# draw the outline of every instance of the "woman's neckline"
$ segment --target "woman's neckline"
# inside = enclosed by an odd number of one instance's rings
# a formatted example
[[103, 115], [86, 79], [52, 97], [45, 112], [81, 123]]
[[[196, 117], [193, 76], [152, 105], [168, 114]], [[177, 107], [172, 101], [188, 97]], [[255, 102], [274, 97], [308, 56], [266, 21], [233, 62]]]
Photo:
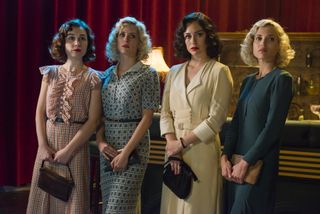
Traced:
[[256, 80], [260, 80], [267, 76], [275, 70], [277, 69], [276, 65], [275, 67], [273, 67], [270, 71], [263, 74], [262, 75], [260, 71], [259, 71], [256, 73], [255, 78]]
[[70, 76], [77, 76], [83, 74], [85, 70], [86, 71], [87, 70], [87, 66], [86, 65], [82, 65], [82, 66], [73, 70], [72, 71], [66, 68], [62, 65], [60, 66], [60, 70], [61, 70], [65, 73]]

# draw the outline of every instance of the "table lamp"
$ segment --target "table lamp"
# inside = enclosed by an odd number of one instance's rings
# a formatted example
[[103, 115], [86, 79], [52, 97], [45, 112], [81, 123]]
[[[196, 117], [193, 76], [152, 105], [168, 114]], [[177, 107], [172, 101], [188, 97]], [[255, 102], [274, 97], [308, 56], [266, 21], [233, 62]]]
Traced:
[[160, 81], [163, 82], [165, 81], [166, 75], [169, 71], [170, 70], [165, 61], [163, 55], [163, 48], [161, 47], [152, 47], [152, 51], [149, 54], [149, 56], [147, 60], [141, 61], [145, 64], [149, 65], [154, 68], [157, 72], [160, 78]]

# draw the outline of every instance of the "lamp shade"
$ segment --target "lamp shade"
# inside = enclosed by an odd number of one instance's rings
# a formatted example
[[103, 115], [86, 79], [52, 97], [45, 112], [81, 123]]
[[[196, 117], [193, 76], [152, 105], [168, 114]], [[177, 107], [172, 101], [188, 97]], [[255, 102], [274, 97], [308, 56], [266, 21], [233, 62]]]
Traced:
[[150, 51], [148, 59], [143, 61], [143, 63], [149, 65], [155, 69], [156, 71], [160, 73], [164, 72], [165, 73], [169, 71], [170, 70], [165, 61], [163, 57], [163, 48], [161, 47], [153, 47], [151, 53]]
[[160, 82], [160, 93], [162, 99], [162, 97], [163, 92], [166, 76], [170, 69], [167, 65], [164, 59], [163, 54], [163, 48], [161, 47], [153, 47], [151, 52], [150, 52], [148, 56], [149, 56], [147, 60], [143, 60], [142, 63], [149, 65], [156, 70], [159, 76]]

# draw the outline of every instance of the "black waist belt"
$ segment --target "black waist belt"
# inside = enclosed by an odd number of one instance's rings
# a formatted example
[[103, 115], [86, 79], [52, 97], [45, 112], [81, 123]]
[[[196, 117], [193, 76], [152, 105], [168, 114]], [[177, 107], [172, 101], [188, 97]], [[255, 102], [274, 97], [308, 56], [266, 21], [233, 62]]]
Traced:
[[[83, 124], [87, 121], [70, 121], [70, 123], [81, 124]], [[57, 118], [53, 121], [60, 123], [64, 123], [64, 120], [61, 118]]]
[[105, 118], [106, 121], [115, 122], [140, 122], [141, 120], [141, 118], [135, 119], [117, 119]]

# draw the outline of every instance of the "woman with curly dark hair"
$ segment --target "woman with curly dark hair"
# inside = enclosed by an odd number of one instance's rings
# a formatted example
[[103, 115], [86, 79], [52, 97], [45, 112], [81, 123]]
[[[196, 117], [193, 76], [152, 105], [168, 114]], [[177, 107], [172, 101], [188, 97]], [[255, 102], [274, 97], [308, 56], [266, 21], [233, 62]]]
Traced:
[[[101, 83], [96, 71], [83, 64], [95, 59], [93, 33], [86, 23], [78, 19], [68, 21], [61, 25], [59, 31], [54, 37], [51, 46], [49, 50], [53, 59], [57, 60], [63, 63], [62, 65], [55, 65], [40, 67], [40, 71], [43, 76], [41, 88], [36, 111], [36, 129], [38, 141], [38, 150], [35, 162], [27, 210], [27, 213], [90, 213], [89, 198], [89, 155], [87, 142], [89, 138], [95, 130], [100, 121], [101, 103], [100, 87]], [[72, 177], [75, 185], [67, 202], [58, 199], [38, 187], [39, 170], [44, 160], [46, 167], [65, 177]], [[66, 167], [61, 164], [68, 164], [71, 170], [71, 175]]]
[[[196, 12], [188, 15], [184, 17], [176, 32], [176, 36], [174, 44], [176, 55], [179, 57], [187, 60], [186, 62], [172, 67], [167, 78], [164, 91], [162, 104], [160, 125], [161, 129], [161, 135], [165, 137], [167, 142], [166, 149], [166, 153], [168, 157], [173, 156], [180, 158], [189, 165], [198, 178], [199, 182], [193, 182], [191, 193], [187, 198], [183, 199], [178, 198], [171, 190], [164, 185], [162, 195], [161, 213], [189, 214], [194, 213], [220, 213], [221, 208], [222, 178], [220, 168], [220, 145], [219, 132], [226, 119], [229, 105], [231, 98], [233, 81], [229, 68], [225, 65], [217, 61], [218, 56], [221, 50], [221, 44], [216, 33], [216, 27], [210, 18], [202, 13]], [[171, 168], [175, 174], [180, 174], [180, 162], [176, 160], [170, 160]]]

